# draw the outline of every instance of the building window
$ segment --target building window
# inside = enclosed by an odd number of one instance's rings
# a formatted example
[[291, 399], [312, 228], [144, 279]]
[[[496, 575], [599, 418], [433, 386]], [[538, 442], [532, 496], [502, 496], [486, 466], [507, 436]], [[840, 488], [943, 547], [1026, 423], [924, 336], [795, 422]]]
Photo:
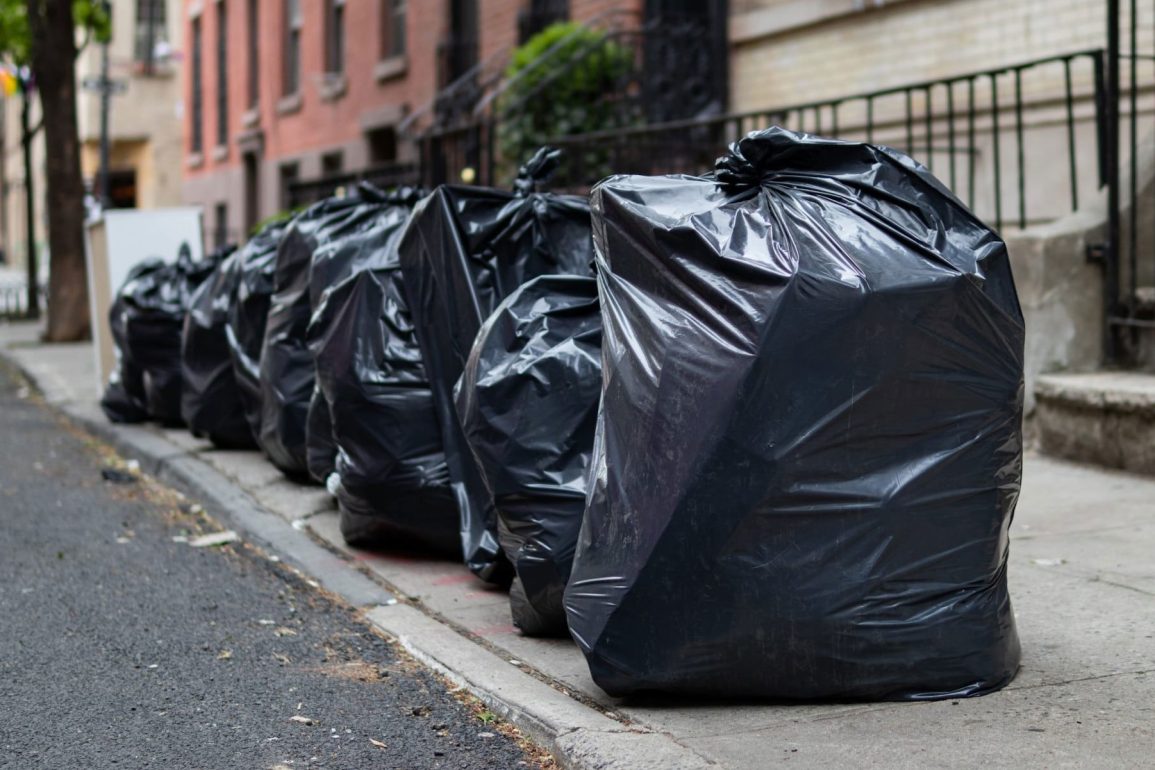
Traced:
[[380, 0], [380, 15], [381, 19], [380, 42], [380, 59], [386, 59], [402, 56], [406, 53], [406, 6], [407, 0]]
[[228, 211], [226, 202], [220, 202], [215, 205], [215, 220], [214, 247], [218, 249], [224, 246], [229, 242], [228, 219]]
[[228, 44], [226, 0], [217, 0], [217, 76], [216, 81], [217, 95], [217, 145], [222, 146], [227, 146], [229, 129], [228, 106]]
[[327, 153], [321, 156], [321, 176], [324, 178], [340, 175], [343, 170], [343, 154], [340, 150], [335, 152]]
[[125, 170], [110, 170], [109, 175], [109, 195], [108, 208], [135, 208], [137, 204], [136, 172], [132, 169]]
[[250, 108], [256, 109], [259, 104], [259, 6], [260, 0], [248, 0], [248, 48], [247, 52], [248, 66], [248, 101]]
[[281, 195], [280, 208], [284, 211], [288, 211], [295, 207], [295, 197], [293, 194], [292, 186], [299, 178], [299, 164], [296, 162], [281, 164], [279, 171], [280, 179], [280, 197]]
[[283, 94], [287, 96], [298, 93], [300, 86], [302, 18], [300, 0], [284, 0], [285, 22], [285, 33], [283, 62], [284, 66], [283, 81]]
[[203, 84], [202, 61], [202, 34], [201, 19], [198, 17], [192, 21], [191, 62], [191, 89], [192, 87], [190, 117], [191, 121], [190, 134], [190, 144], [192, 152], [201, 153], [203, 149]]
[[519, 13], [518, 20], [519, 41], [523, 43], [553, 24], [566, 21], [569, 17], [569, 5], [568, 0], [531, 0], [529, 7]]
[[167, 43], [166, 6], [165, 0], [136, 0], [136, 20], [134, 34], [134, 59], [145, 73], [151, 73], [154, 68], [158, 46], [163, 43]]
[[345, 0], [325, 0], [325, 45], [326, 73], [342, 74], [344, 70], [345, 48]]
[[383, 127], [368, 131], [366, 135], [369, 151], [370, 166], [378, 166], [394, 162], [397, 158], [397, 149], [396, 130], [391, 127]]

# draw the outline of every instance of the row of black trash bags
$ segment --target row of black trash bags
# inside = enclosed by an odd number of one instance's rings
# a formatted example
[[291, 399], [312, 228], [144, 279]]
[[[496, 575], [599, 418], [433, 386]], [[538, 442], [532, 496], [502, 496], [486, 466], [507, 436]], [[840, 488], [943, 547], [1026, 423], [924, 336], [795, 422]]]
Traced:
[[513, 622], [526, 634], [573, 634], [600, 686], [613, 695], [652, 691], [797, 699], [932, 699], [982, 694], [1003, 687], [1018, 671], [1019, 645], [1006, 584], [1007, 536], [1022, 477], [1023, 324], [1004, 243], [924, 168], [891, 149], [769, 129], [737, 141], [708, 176], [609, 177], [586, 198], [538, 191], [557, 162], [557, 151], [540, 151], [522, 170], [513, 192], [462, 186], [383, 192], [364, 185], [265, 228], [236, 252], [139, 265], [120, 292], [110, 317], [121, 360], [103, 403], [111, 420], [179, 422], [223, 447], [259, 446], [286, 475], [330, 483], [338, 499], [343, 535], [354, 546], [458, 553], [482, 580], [511, 586]]

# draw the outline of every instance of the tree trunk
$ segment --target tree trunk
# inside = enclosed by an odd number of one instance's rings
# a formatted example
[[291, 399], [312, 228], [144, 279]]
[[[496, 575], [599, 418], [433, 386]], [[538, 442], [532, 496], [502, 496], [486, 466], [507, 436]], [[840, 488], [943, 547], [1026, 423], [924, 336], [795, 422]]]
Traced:
[[48, 242], [50, 251], [46, 341], [61, 342], [85, 339], [90, 331], [87, 282], [84, 248], [84, 192], [80, 163], [75, 72], [76, 46], [72, 0], [26, 0], [31, 47], [31, 63], [42, 107], [46, 145], [46, 184], [45, 207], [48, 218]]

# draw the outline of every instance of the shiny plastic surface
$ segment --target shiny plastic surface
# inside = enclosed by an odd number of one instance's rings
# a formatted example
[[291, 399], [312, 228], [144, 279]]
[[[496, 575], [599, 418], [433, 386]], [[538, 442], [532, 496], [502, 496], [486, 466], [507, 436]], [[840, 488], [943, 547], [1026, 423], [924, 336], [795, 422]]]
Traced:
[[378, 211], [378, 202], [365, 203], [363, 194], [378, 195], [379, 191], [359, 187], [347, 197], [326, 199], [315, 204], [293, 218], [278, 244], [273, 295], [269, 309], [260, 361], [261, 424], [257, 436], [259, 445], [274, 465], [288, 475], [300, 478], [307, 477], [307, 416], [314, 389], [314, 364], [306, 344], [306, 332], [312, 312], [310, 297], [310, 277], [314, 251], [325, 243], [355, 234], [371, 224]]
[[892, 150], [772, 130], [746, 136], [719, 163], [717, 177], [611, 177], [592, 193], [599, 284], [605, 325], [603, 390], [587, 510], [565, 601], [570, 627], [598, 684], [613, 695], [650, 691], [800, 699], [934, 699], [984, 694], [1008, 684], [1018, 669], [1020, 648], [1006, 582], [1008, 534], [1021, 481], [1024, 327], [1004, 243], [922, 167]]
[[522, 586], [510, 594], [513, 623], [528, 635], [567, 635], [562, 595], [569, 575], [583, 512], [601, 385], [601, 347], [602, 325], [595, 278], [580, 276], [543, 276], [526, 283], [501, 303], [480, 330], [456, 390], [456, 407], [469, 447], [497, 509], [499, 541]]
[[193, 435], [206, 437], [219, 448], [247, 448], [255, 446], [255, 439], [245, 415], [232, 365], [226, 328], [229, 312], [235, 300], [240, 278], [240, 254], [231, 253], [192, 296], [183, 328], [181, 347], [181, 359], [183, 386], [181, 408], [183, 418]]
[[452, 492], [430, 388], [406, 303], [397, 249], [399, 238], [411, 210], [407, 204], [386, 207], [370, 229], [318, 250], [317, 259], [345, 264], [347, 275], [329, 286], [320, 296], [309, 329], [309, 345], [315, 361], [319, 388], [327, 405], [337, 449], [336, 468], [340, 481], [337, 492], [342, 533], [350, 545], [373, 548], [422, 547], [460, 556], [459, 516]]
[[239, 276], [235, 299], [228, 312], [226, 330], [231, 362], [244, 414], [254, 436], [259, 432], [261, 421], [260, 361], [268, 313], [274, 286], [277, 247], [288, 223], [281, 221], [267, 225], [245, 243], [237, 255]]
[[592, 256], [588, 203], [584, 198], [533, 192], [534, 186], [557, 166], [556, 151], [541, 151], [523, 168], [516, 192], [461, 186], [441, 186], [417, 205], [401, 241], [400, 256], [409, 306], [432, 390], [454, 491], [460, 508], [464, 558], [471, 571], [488, 582], [506, 584], [513, 573], [498, 544], [495, 509], [466, 444], [455, 411], [452, 392], [482, 322], [508, 294], [530, 278], [545, 274], [588, 274]]
[[131, 269], [123, 285], [118, 290], [109, 311], [110, 330], [114, 345], [116, 364], [101, 400], [102, 411], [112, 423], [138, 423], [147, 421], [149, 417], [147, 399], [145, 394], [143, 369], [127, 354], [127, 296], [142, 287], [142, 282], [156, 280], [150, 274], [163, 270], [165, 263], [160, 257], [139, 262]]
[[[326, 336], [325, 321], [317, 315], [329, 292], [353, 274], [367, 267], [373, 261], [375, 250], [358, 234], [350, 237], [357, 242], [352, 248], [345, 248], [343, 239], [331, 240], [314, 250], [310, 270], [310, 303], [312, 313], [306, 335], [311, 351], [314, 339]], [[329, 406], [321, 391], [319, 382], [315, 381], [306, 421], [306, 456], [309, 475], [322, 484], [336, 471], [337, 442], [334, 436]], [[360, 199], [369, 208], [361, 213], [370, 224], [366, 234], [379, 232], [381, 226], [391, 233], [405, 223], [413, 206], [425, 193], [417, 188], [404, 186], [385, 192], [369, 185], [359, 185], [358, 192]]]
[[189, 248], [183, 245], [174, 263], [165, 263], [160, 260], [148, 260], [134, 268], [119, 291], [110, 310], [111, 328], [117, 351], [118, 371], [110, 380], [110, 386], [102, 400], [102, 407], [111, 421], [130, 422], [152, 419], [168, 426], [183, 426], [181, 411], [182, 384], [181, 363], [181, 332], [191, 295], [212, 273], [223, 254], [215, 251], [200, 262], [193, 262]]

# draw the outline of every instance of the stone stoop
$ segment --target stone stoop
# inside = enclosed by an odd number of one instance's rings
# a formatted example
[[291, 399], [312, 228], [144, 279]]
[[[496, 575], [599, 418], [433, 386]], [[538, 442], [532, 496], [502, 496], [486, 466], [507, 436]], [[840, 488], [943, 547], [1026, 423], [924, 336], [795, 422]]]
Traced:
[[1035, 388], [1036, 407], [1034, 426], [1040, 449], [1048, 455], [1155, 476], [1155, 373], [1133, 372], [1096, 372], [1083, 374], [1053, 374], [1039, 376]]

